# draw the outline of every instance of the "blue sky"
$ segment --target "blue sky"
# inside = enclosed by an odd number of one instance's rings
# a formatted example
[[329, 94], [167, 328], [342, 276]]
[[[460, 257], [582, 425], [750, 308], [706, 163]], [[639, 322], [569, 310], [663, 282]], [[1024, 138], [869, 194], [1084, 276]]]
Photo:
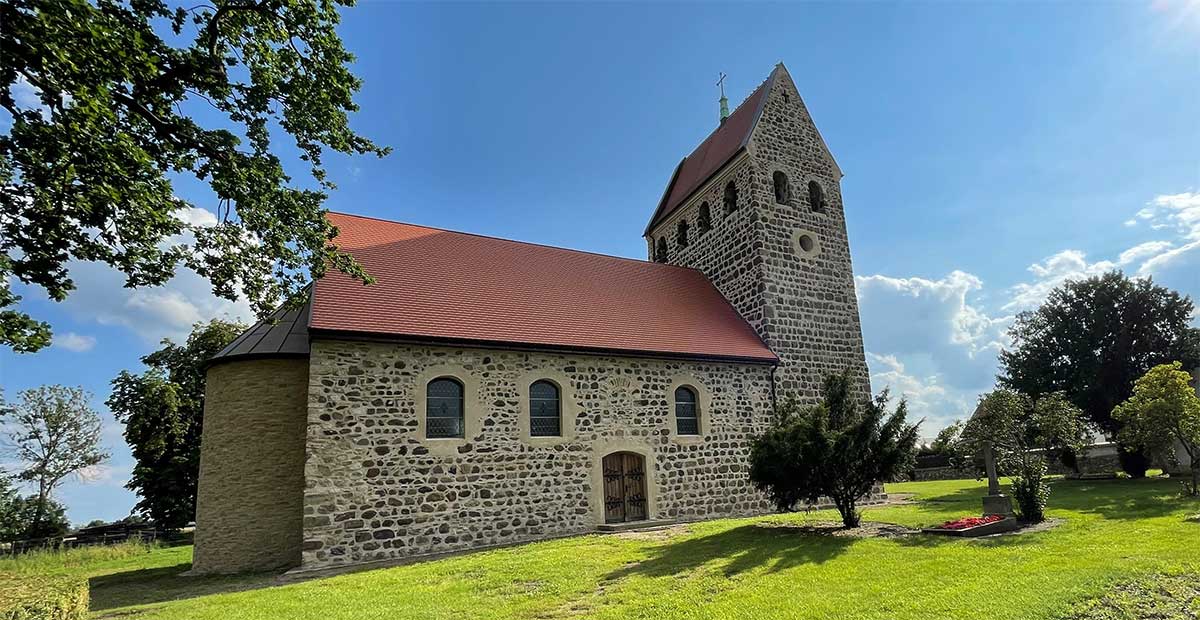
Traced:
[[[643, 259], [641, 232], [676, 163], [714, 128], [717, 117], [716, 74], [723, 70], [731, 103], [736, 105], [783, 60], [844, 173], [843, 192], [874, 388], [907, 394], [916, 415], [927, 417], [926, 436], [967, 411], [996, 375], [995, 355], [1013, 313], [1034, 305], [1062, 280], [1118, 267], [1200, 297], [1200, 7], [1198, 0], [1114, 3], [582, 4], [411, 4], [367, 1], [346, 13], [341, 31], [365, 83], [352, 125], [395, 151], [385, 159], [335, 157], [329, 163], [339, 188], [327, 205], [337, 210]], [[163, 290], [120, 289], [121, 277], [95, 265], [76, 265], [77, 293], [62, 305], [21, 287], [25, 308], [54, 323], [56, 345], [32, 356], [0, 352], [0, 383], [8, 394], [46, 382], [84, 385], [102, 412], [110, 380], [122, 369], [140, 369], [138, 359], [165, 337], [182, 338], [192, 322], [223, 313], [246, 317], [245, 305], [215, 300], [195, 276], [184, 273]], [[136, 499], [123, 486], [132, 464], [119, 427], [108, 419], [106, 438], [113, 460], [84, 480], [71, 480], [60, 494], [75, 522], [125, 516]], [[200, 208], [214, 209], [206, 192], [192, 181], [176, 188]]]

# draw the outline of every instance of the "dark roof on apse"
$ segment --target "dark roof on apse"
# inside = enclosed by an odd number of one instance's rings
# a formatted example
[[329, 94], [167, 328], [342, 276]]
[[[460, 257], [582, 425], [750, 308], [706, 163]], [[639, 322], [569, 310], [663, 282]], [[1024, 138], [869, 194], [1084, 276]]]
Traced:
[[300, 356], [308, 355], [310, 349], [308, 326], [311, 309], [310, 287], [305, 289], [306, 300], [300, 307], [291, 307], [283, 306], [276, 310], [266, 319], [260, 321], [238, 337], [209, 360], [209, 364], [224, 361], [251, 358]]
[[780, 71], [786, 70], [779, 63], [765, 81], [742, 102], [724, 122], [680, 162], [670, 180], [661, 200], [646, 228], [645, 234], [684, 203], [727, 163], [745, 148], [761, 115], [766, 96]]
[[377, 281], [368, 287], [340, 272], [330, 272], [314, 285], [309, 328], [314, 336], [325, 333], [451, 344], [509, 346], [639, 354], [656, 356], [726, 359], [773, 363], [778, 359], [702, 273], [693, 269], [331, 212], [327, 217], [340, 231], [334, 243], [357, 259]]

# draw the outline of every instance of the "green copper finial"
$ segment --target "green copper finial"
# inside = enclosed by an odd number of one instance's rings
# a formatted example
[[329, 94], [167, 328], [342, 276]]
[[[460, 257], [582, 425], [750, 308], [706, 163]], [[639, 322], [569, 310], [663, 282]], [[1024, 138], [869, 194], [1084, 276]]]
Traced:
[[720, 122], [723, 124], [730, 114], [728, 106], [728, 102], [723, 89], [723, 83], [727, 75], [720, 71], [717, 84], [719, 87], [721, 96], [719, 101], [720, 103]]

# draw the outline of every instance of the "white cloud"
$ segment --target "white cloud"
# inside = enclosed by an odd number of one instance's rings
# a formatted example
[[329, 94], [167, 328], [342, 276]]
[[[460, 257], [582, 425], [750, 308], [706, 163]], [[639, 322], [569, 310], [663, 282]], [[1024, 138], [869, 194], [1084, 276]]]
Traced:
[[970, 414], [974, 392], [952, 388], [942, 384], [942, 378], [937, 374], [921, 377], [909, 373], [903, 363], [893, 355], [879, 355], [868, 352], [867, 357], [874, 389], [890, 388], [892, 395], [905, 398], [908, 404], [911, 419], [925, 419], [921, 431], [925, 434], [934, 434], [957, 419], [963, 418]]
[[982, 280], [972, 274], [957, 270], [936, 281], [923, 278], [896, 278], [880, 275], [855, 277], [860, 304], [872, 304], [877, 301], [884, 301], [884, 307], [891, 306], [886, 300], [890, 298], [908, 299], [914, 311], [909, 312], [902, 310], [903, 316], [891, 315], [889, 320], [902, 321], [908, 330], [930, 335], [946, 344], [963, 345], [971, 356], [984, 349], [996, 348], [1001, 344], [1003, 327], [1008, 317], [993, 318], [968, 301], [968, 296], [984, 287]]
[[188, 225], [197, 226], [213, 226], [219, 222], [215, 214], [205, 209], [196, 207], [186, 207], [174, 213], [176, 218]]
[[[41, 96], [42, 92], [26, 80], [24, 76], [18, 76], [9, 89], [10, 94], [17, 108], [21, 110], [36, 110], [47, 120], [50, 116], [51, 110], [42, 101]], [[64, 107], [69, 106], [73, 103], [73, 99], [68, 93], [61, 96], [61, 102]]]
[[1150, 241], [1135, 246], [1121, 253], [1118, 259], [1118, 264], [1124, 266], [1142, 259], [1158, 255], [1173, 247], [1174, 243], [1167, 241]]
[[1157, 196], [1136, 213], [1136, 219], [1126, 221], [1126, 226], [1136, 225], [1137, 220], [1146, 220], [1155, 231], [1175, 230], [1183, 244], [1167, 240], [1152, 240], [1135, 245], [1120, 253], [1116, 261], [1106, 260], [1088, 262], [1085, 252], [1075, 249], [1064, 250], [1030, 266], [1028, 270], [1034, 277], [1033, 281], [1018, 284], [1010, 289], [1010, 299], [1002, 308], [1008, 312], [1034, 308], [1042, 303], [1051, 290], [1068, 281], [1088, 278], [1120, 268], [1126, 268], [1136, 276], [1153, 276], [1174, 287], [1192, 291], [1197, 283], [1194, 270], [1190, 275], [1184, 272], [1200, 267], [1200, 213], [1200, 193], [1183, 193]]
[[67, 332], [63, 334], [57, 334], [53, 336], [52, 346], [74, 352], [85, 352], [90, 350], [96, 345], [96, 339], [91, 336], [81, 335], [74, 332]]
[[[856, 277], [865, 343], [874, 389], [890, 385], [895, 393], [907, 395], [914, 416], [929, 418], [923, 433], [929, 435], [956, 418], [968, 416], [979, 394], [992, 389], [999, 368], [997, 354], [1007, 342], [1004, 332], [1013, 319], [1011, 313], [1038, 307], [1052, 290], [1067, 281], [1096, 276], [1120, 268], [1137, 277], [1152, 276], [1156, 282], [1197, 298], [1200, 294], [1200, 193], [1158, 195], [1124, 224], [1130, 228], [1146, 222], [1152, 230], [1175, 231], [1166, 238], [1132, 244], [1113, 259], [1090, 260], [1082, 249], [1065, 249], [1027, 267], [1029, 278], [1006, 289], [1001, 297], [988, 296], [981, 278], [958, 269], [939, 279], [889, 277], [882, 274]], [[991, 307], [984, 303], [988, 298], [997, 299]], [[1200, 322], [1200, 308], [1195, 319]]]
[[997, 353], [1006, 341], [1005, 332], [1012, 316], [992, 316], [976, 298], [983, 288], [983, 281], [973, 274], [956, 270], [939, 279], [890, 277], [881, 275], [856, 277], [865, 342], [873, 389], [890, 387], [894, 394], [906, 396], [912, 417], [927, 419], [921, 433], [932, 434], [955, 419], [967, 416], [978, 394], [992, 388], [997, 370]]
[[[210, 283], [190, 269], [181, 266], [172, 279], [160, 287], [125, 288], [125, 275], [103, 263], [72, 261], [68, 266], [71, 277], [77, 287], [62, 304], [78, 320], [95, 322], [102, 325], [127, 327], [152, 344], [168, 337], [178, 342], [186, 338], [194, 323], [218, 318], [252, 323], [254, 315], [248, 301], [244, 297], [232, 302], [212, 295]], [[176, 217], [188, 225], [209, 227], [218, 221], [214, 214], [202, 208], [187, 208], [176, 213]], [[87, 337], [71, 338], [72, 334], [55, 337], [55, 344], [74, 350], [71, 346], [90, 347], [85, 341]], [[171, 239], [169, 243], [190, 243], [190, 231]]]
[[250, 322], [254, 315], [247, 300], [241, 299], [235, 302], [218, 298], [212, 294], [209, 282], [189, 269], [181, 267], [172, 279], [162, 287], [124, 288], [125, 275], [104, 264], [76, 262], [70, 265], [71, 275], [78, 288], [62, 303], [78, 320], [93, 320], [103, 325], [127, 327], [149, 342], [157, 342], [166, 337], [179, 342], [186, 339], [194, 323], [219, 318]]
[[1199, 240], [1183, 246], [1163, 252], [1154, 256], [1142, 264], [1138, 271], [1141, 275], [1150, 275], [1175, 265], [1184, 260], [1191, 257], [1189, 255], [1200, 249], [1200, 240]]
[[1163, 227], [1174, 227], [1187, 238], [1193, 240], [1200, 240], [1200, 192], [1184, 192], [1177, 194], [1156, 196], [1143, 211], [1150, 213], [1146, 218]]
[[1082, 279], [1102, 274], [1117, 268], [1119, 264], [1105, 260], [1089, 263], [1085, 253], [1079, 250], [1064, 250], [1028, 267], [1028, 271], [1034, 275], [1035, 281], [1017, 284], [1010, 289], [1010, 300], [1003, 306], [1003, 310], [1010, 312], [1031, 309], [1041, 304], [1051, 291], [1067, 281]]

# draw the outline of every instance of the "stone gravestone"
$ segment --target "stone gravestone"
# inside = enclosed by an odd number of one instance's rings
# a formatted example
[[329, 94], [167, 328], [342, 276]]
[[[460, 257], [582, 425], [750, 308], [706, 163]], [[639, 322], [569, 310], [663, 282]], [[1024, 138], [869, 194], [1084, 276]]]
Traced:
[[985, 466], [988, 479], [988, 494], [983, 499], [983, 516], [998, 515], [1008, 518], [1014, 515], [1011, 499], [1002, 493], [997, 473], [994, 450], [992, 442], [988, 441], [983, 443]]

